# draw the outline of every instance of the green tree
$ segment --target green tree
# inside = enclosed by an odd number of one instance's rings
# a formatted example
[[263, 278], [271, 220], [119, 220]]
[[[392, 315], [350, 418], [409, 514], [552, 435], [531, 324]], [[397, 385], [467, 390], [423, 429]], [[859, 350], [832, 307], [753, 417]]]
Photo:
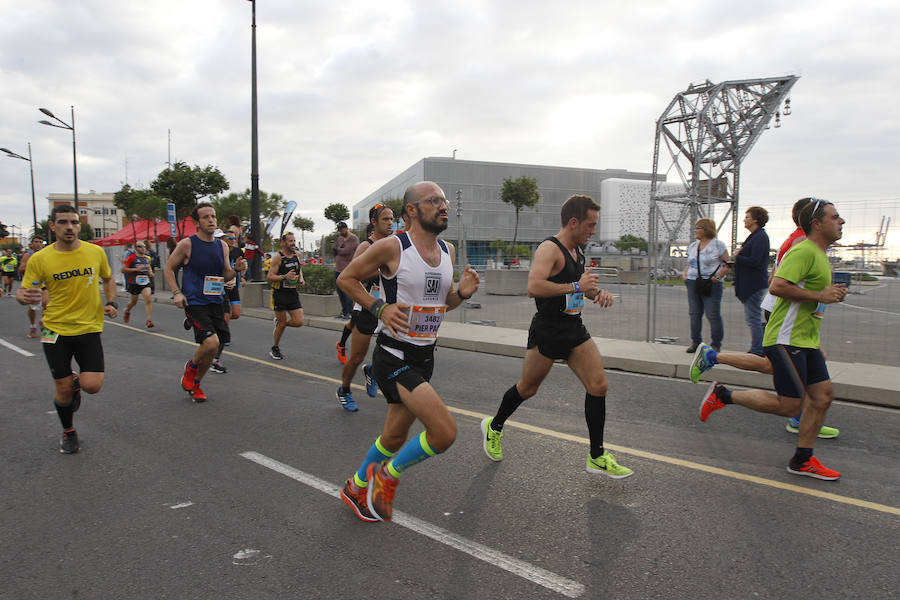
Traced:
[[82, 225], [79, 233], [78, 238], [83, 241], [90, 241], [94, 239], [94, 231], [92, 227], [87, 225]]
[[648, 248], [648, 242], [644, 238], [635, 236], [628, 234], [624, 234], [614, 244], [616, 248], [623, 252], [624, 252], [632, 248], [637, 248], [646, 251]]
[[313, 233], [315, 225], [313, 220], [297, 215], [292, 222], [293, 227], [301, 232], [301, 247], [305, 247], [305, 241], [304, 232], [308, 232]]
[[[217, 167], [209, 165], [204, 168], [197, 166], [191, 167], [183, 162], [177, 162], [170, 168], [163, 170], [151, 184], [151, 189], [158, 195], [175, 204], [176, 217], [179, 222], [190, 213], [201, 198], [215, 196], [229, 189], [229, 185], [226, 179]], [[179, 232], [179, 237], [183, 237], [183, 223]]]
[[540, 194], [538, 190], [538, 179], [523, 176], [516, 179], [508, 178], [504, 178], [500, 194], [500, 198], [504, 203], [511, 204], [515, 207], [515, 228], [514, 232], [513, 245], [516, 245], [517, 237], [517, 231], [520, 211], [525, 207], [534, 208], [540, 199]]
[[[131, 222], [133, 239], [137, 239], [135, 219], [140, 219], [151, 221], [156, 219], [167, 220], [167, 201], [156, 194], [152, 190], [140, 189], [134, 189], [126, 184], [114, 195], [114, 203], [125, 215]], [[150, 234], [149, 226], [146, 231], [149, 240]]]
[[403, 201], [402, 197], [393, 197], [381, 202], [391, 209], [394, 216], [394, 221], [401, 221], [401, 214], [403, 206]]
[[[240, 193], [234, 192], [212, 199], [210, 203], [214, 206], [219, 221], [224, 222], [229, 215], [237, 215], [243, 221], [249, 221], [251, 217], [251, 192], [249, 188]], [[260, 220], [264, 221], [273, 216], [280, 216], [284, 210], [286, 201], [280, 193], [269, 193], [259, 190]]]
[[348, 220], [350, 215], [349, 209], [346, 205], [339, 203], [332, 203], [324, 209], [324, 214], [325, 218], [335, 223], [335, 225], [339, 222]]
[[50, 226], [50, 222], [49, 217], [39, 221], [38, 226], [37, 233], [42, 236], [46, 243], [49, 244], [55, 241], [55, 237], [52, 230]]

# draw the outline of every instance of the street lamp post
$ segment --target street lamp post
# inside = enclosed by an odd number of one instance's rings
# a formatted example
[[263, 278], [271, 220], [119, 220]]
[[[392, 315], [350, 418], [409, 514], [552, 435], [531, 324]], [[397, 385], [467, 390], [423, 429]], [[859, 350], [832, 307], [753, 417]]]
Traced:
[[71, 130], [72, 134], [73, 156], [74, 195], [74, 203], [77, 210], [78, 204], [77, 164], [76, 153], [76, 142], [75, 129], [74, 106], [70, 106], [72, 120], [71, 125], [66, 123], [57, 117], [49, 110], [45, 108], [39, 108], [40, 112], [60, 123], [57, 124], [43, 119], [38, 123], [54, 127]]
[[262, 263], [260, 259], [262, 239], [259, 216], [260, 210], [259, 186], [258, 149], [257, 89], [256, 31], [255, 10], [255, 0], [249, 0], [252, 6], [251, 43], [251, 221], [250, 230], [252, 239], [259, 247], [251, 264], [251, 280], [258, 281], [262, 279]]
[[31, 189], [33, 212], [33, 235], [37, 235], [38, 231], [38, 224], [36, 216], [36, 209], [35, 192], [33, 166], [31, 148], [30, 142], [28, 142], [28, 158], [20, 155], [6, 148], [0, 148], [0, 151], [5, 152], [9, 158], [15, 158], [27, 161], [29, 165], [31, 181]]

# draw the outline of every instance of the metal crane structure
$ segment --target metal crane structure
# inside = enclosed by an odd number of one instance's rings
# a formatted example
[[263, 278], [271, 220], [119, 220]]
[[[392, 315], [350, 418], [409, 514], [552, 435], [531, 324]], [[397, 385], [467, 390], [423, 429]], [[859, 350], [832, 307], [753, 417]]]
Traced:
[[[776, 128], [781, 126], [782, 115], [791, 115], [789, 92], [800, 76], [791, 75], [782, 77], [691, 84], [684, 92], [678, 92], [657, 121], [650, 194], [649, 241], [650, 284], [648, 290], [647, 341], [655, 341], [656, 317], [656, 275], [661, 272], [670, 272], [672, 265], [671, 248], [689, 244], [693, 239], [689, 225], [704, 217], [714, 218], [714, 205], [723, 204], [728, 208], [718, 225], [719, 230], [730, 217], [732, 228], [731, 249], [735, 248], [738, 229], [740, 166], [762, 133], [774, 118]], [[665, 179], [676, 174], [682, 186], [672, 193], [671, 182]]]

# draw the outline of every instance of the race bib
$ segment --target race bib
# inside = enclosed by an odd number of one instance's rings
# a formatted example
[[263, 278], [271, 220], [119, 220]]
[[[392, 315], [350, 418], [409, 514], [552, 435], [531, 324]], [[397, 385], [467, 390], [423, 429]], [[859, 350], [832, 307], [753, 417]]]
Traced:
[[292, 280], [285, 279], [281, 282], [281, 286], [284, 288], [296, 289], [299, 285], [299, 278]]
[[135, 279], [136, 286], [137, 285], [149, 285], [150, 281], [149, 276], [145, 275], [137, 275]]
[[222, 295], [224, 291], [224, 277], [220, 276], [206, 276], [204, 280], [203, 291], [203, 295], [217, 296]]
[[49, 344], [55, 344], [59, 336], [59, 334], [50, 330], [45, 327], [41, 327], [41, 342]]
[[579, 315], [582, 311], [584, 307], [584, 296], [582, 291], [577, 293], [568, 293], [565, 297], [566, 304], [563, 312], [568, 315]]
[[436, 339], [438, 330], [447, 307], [446, 306], [414, 306], [410, 308], [409, 327], [409, 337], [423, 339]]

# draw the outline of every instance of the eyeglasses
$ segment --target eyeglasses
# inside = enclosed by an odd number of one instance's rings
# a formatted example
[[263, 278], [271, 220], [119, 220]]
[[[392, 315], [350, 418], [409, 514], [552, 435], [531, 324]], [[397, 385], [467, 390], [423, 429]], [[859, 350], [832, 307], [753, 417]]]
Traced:
[[437, 208], [438, 207], [445, 203], [449, 209], [450, 205], [450, 201], [443, 197], [437, 196], [432, 196], [423, 199], [413, 204], [417, 205], [422, 202], [426, 202]]
[[237, 238], [234, 236], [227, 236], [226, 239], [230, 240], [234, 240]]
[[375, 205], [369, 210], [377, 210], [382, 208], [386, 206], [382, 203], [379, 203]]

